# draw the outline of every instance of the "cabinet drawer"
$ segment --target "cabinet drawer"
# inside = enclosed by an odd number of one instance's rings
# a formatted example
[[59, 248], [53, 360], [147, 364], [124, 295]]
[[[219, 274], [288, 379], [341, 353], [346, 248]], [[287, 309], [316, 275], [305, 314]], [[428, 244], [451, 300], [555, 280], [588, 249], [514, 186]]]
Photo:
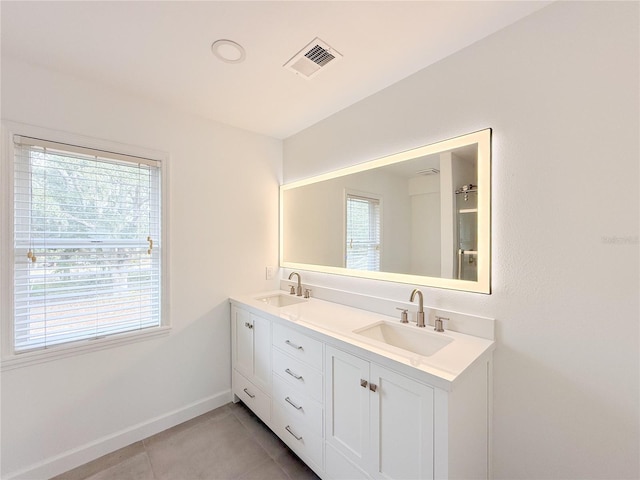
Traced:
[[280, 376], [274, 374], [273, 379], [272, 404], [277, 405], [287, 414], [289, 418], [294, 418], [304, 423], [316, 434], [322, 436], [323, 426], [323, 409], [322, 404], [303, 394], [298, 389], [284, 381]]
[[248, 380], [241, 374], [234, 369], [233, 374], [233, 393], [239, 397], [242, 401], [248, 407], [261, 419], [268, 424], [270, 423], [271, 400], [270, 397]]
[[320, 342], [294, 330], [276, 323], [273, 324], [273, 345], [281, 349], [290, 355], [318, 369], [322, 369], [323, 357], [323, 344]]
[[273, 372], [277, 374], [289, 384], [293, 386], [299, 391], [315, 400], [322, 402], [323, 392], [323, 376], [321, 372], [313, 368], [307, 364], [285, 354], [277, 349], [273, 349]]
[[289, 418], [288, 414], [282, 410], [280, 406], [274, 406], [273, 411], [273, 424], [274, 432], [298, 455], [304, 460], [310, 462], [317, 468], [323, 469], [323, 442], [322, 437], [312, 432], [310, 428], [302, 422]]

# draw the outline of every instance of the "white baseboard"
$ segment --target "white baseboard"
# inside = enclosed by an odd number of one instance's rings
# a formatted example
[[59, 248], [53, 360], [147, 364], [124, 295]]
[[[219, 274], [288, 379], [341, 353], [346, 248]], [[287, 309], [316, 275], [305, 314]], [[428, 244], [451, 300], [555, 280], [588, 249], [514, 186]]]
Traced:
[[206, 398], [112, 434], [67, 451], [21, 470], [7, 475], [3, 480], [20, 480], [47, 479], [65, 472], [119, 449], [191, 419], [228, 403], [232, 400], [231, 390], [227, 390]]

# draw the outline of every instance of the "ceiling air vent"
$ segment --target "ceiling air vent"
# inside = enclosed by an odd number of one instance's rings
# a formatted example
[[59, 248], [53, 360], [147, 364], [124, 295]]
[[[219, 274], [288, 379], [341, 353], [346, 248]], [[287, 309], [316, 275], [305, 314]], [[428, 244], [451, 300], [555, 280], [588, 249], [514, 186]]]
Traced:
[[292, 71], [302, 78], [309, 79], [316, 75], [320, 71], [333, 61], [341, 59], [342, 55], [319, 38], [315, 38], [314, 40], [302, 49], [283, 66], [287, 69]]
[[414, 174], [419, 175], [436, 175], [440, 173], [440, 170], [439, 170], [435, 168], [428, 168], [426, 169], [415, 172], [417, 173]]

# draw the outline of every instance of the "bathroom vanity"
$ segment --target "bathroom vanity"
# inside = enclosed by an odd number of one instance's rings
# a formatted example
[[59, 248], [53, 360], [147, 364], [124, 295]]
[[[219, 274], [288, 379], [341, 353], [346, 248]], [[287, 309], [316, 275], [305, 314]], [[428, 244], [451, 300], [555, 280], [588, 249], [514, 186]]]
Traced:
[[235, 401], [241, 400], [323, 479], [407, 479], [490, 478], [491, 370], [494, 340], [448, 330], [437, 334], [432, 327], [419, 328], [414, 324], [401, 324], [396, 318], [314, 298], [304, 299], [279, 291], [231, 297], [232, 351], [232, 389]]

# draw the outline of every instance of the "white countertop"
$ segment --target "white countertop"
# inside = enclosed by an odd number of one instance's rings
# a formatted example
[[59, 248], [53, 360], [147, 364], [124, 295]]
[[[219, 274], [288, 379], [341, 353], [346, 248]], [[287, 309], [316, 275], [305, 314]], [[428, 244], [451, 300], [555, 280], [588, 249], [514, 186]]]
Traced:
[[[262, 297], [287, 293], [279, 290], [237, 296], [230, 297], [231, 303], [239, 306], [321, 339], [325, 342], [350, 351], [355, 354], [373, 354], [373, 359], [377, 362], [419, 378], [426, 382], [449, 391], [453, 390], [456, 380], [473, 365], [490, 355], [495, 347], [495, 341], [446, 330], [442, 333], [435, 333], [431, 327], [432, 335], [447, 336], [453, 341], [432, 355], [427, 357], [362, 337], [353, 331], [380, 321], [399, 322], [399, 317], [396, 318], [314, 298], [307, 299], [303, 302], [283, 307], [275, 307], [257, 299]], [[408, 324], [406, 328], [419, 328]]]

